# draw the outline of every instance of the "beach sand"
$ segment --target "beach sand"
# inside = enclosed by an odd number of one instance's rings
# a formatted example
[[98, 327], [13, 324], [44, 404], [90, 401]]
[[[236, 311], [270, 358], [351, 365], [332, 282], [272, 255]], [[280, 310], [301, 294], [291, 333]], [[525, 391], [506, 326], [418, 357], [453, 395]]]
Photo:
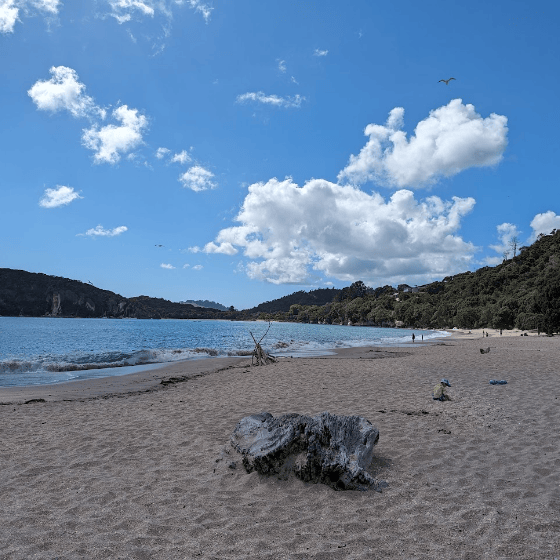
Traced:
[[[209, 360], [182, 363], [140, 374], [37, 388], [0, 389], [0, 558], [5, 559], [340, 559], [560, 559], [560, 337], [502, 336], [493, 330], [487, 339], [475, 331], [457, 333], [436, 343], [386, 349], [365, 348], [340, 351], [335, 357], [283, 359], [269, 366], [252, 367], [247, 359]], [[247, 474], [238, 461], [236, 470], [227, 466], [235, 457], [228, 440], [237, 422], [246, 415], [263, 411], [278, 415], [291, 412], [313, 415], [323, 412], [366, 417], [381, 431], [370, 472], [389, 485], [381, 492], [335, 491], [325, 486]], [[430, 391], [442, 377], [449, 378], [451, 402], [433, 401]], [[508, 385], [490, 386], [489, 379], [506, 379]], [[178, 382], [161, 385], [174, 376]], [[23, 402], [43, 398], [46, 402]], [[479, 351], [490, 346], [488, 355]]]

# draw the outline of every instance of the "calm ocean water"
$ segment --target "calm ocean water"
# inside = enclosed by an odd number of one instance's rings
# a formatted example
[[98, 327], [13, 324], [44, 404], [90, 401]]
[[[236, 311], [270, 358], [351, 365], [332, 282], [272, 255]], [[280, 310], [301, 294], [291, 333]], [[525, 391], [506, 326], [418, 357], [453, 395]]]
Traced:
[[[254, 346], [249, 330], [259, 339], [266, 331], [269, 323], [257, 322], [207, 321], [191, 320], [136, 320], [37, 318], [0, 317], [0, 387], [36, 385], [62, 382], [72, 380], [125, 374], [166, 362], [213, 357], [250, 355]], [[324, 355], [337, 348], [376, 345], [399, 345], [410, 341], [413, 331], [420, 340], [422, 333], [425, 340], [447, 335], [443, 332], [346, 326], [285, 323], [273, 323], [261, 345], [276, 356], [309, 356]]]

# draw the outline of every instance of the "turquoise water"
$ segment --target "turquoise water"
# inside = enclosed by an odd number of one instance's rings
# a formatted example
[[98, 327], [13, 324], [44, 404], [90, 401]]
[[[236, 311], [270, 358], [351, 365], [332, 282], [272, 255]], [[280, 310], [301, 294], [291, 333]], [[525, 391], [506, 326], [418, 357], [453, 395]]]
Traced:
[[[131, 373], [148, 364], [158, 364], [189, 359], [198, 359], [211, 357], [249, 355], [254, 347], [250, 332], [259, 340], [268, 329], [269, 323], [190, 320], [171, 320], [27, 318], [0, 317], [0, 387], [36, 385]], [[418, 340], [444, 336], [446, 332], [292, 323], [272, 323], [262, 343], [263, 348], [277, 356], [311, 356], [324, 355], [337, 348], [377, 345], [399, 345], [410, 341], [414, 331]]]

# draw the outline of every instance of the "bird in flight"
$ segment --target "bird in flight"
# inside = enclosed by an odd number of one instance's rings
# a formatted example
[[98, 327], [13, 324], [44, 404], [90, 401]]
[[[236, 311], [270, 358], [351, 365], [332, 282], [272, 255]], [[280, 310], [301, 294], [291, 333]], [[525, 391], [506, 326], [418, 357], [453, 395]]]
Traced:
[[163, 247], [163, 245], [159, 244], [154, 245], [157, 247]]
[[455, 80], [456, 79], [452, 77], [447, 80], [443, 79], [438, 81], [438, 83], [441, 82], [445, 82], [446, 85], [448, 85], [451, 80]]

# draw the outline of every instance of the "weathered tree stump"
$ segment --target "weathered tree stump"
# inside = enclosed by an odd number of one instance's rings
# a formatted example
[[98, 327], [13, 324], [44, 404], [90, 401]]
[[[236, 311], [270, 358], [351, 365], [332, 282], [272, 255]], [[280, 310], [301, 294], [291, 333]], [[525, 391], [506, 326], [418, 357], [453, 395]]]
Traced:
[[366, 419], [356, 416], [338, 416], [324, 412], [314, 417], [295, 414], [288, 414], [275, 418], [268, 412], [246, 416], [237, 425], [231, 437], [231, 444], [242, 456], [243, 465], [248, 473], [255, 471], [265, 475], [276, 475], [282, 478], [287, 478], [291, 472], [304, 481], [326, 484], [337, 490], [365, 490], [376, 487], [376, 481], [365, 469], [372, 463], [373, 449], [379, 438], [379, 431]]

